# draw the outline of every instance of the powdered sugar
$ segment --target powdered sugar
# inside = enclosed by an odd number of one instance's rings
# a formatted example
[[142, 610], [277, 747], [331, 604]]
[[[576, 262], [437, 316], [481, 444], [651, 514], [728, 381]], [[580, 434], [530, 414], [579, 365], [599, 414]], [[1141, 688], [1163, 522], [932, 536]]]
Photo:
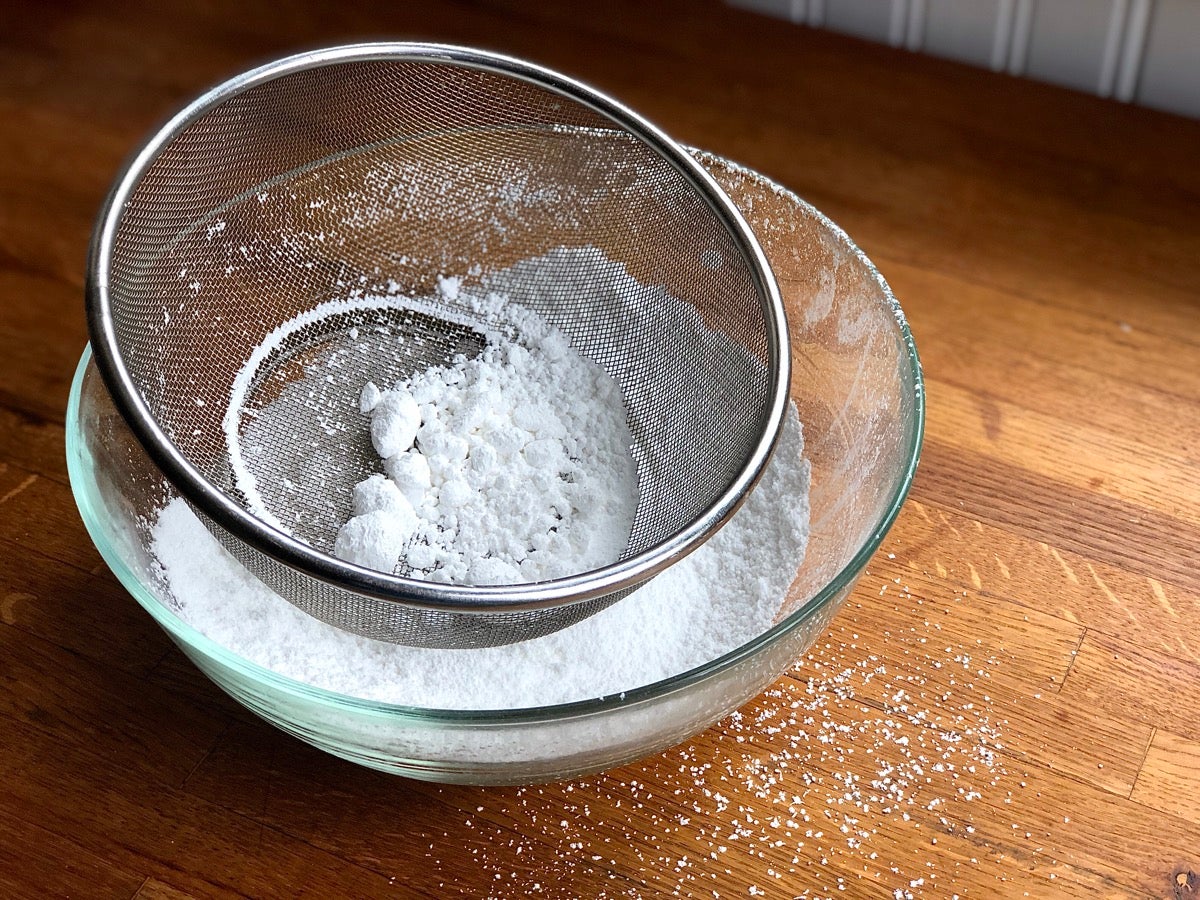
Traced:
[[[381, 500], [363, 505], [341, 529], [334, 550], [342, 559], [390, 572], [399, 566], [414, 577], [453, 583], [506, 584], [547, 580], [595, 569], [616, 561], [626, 548], [638, 503], [637, 468], [630, 454], [632, 441], [618, 385], [603, 369], [574, 350], [563, 333], [538, 316], [492, 292], [473, 299], [472, 308], [484, 317], [487, 344], [477, 357], [456, 356], [451, 365], [430, 367], [382, 392], [370, 381], [360, 395], [360, 409], [369, 410], [371, 439], [394, 490], [383, 499], [377, 474], [354, 490]], [[459, 281], [442, 278], [438, 292], [447, 300], [461, 300]], [[392, 516], [390, 528], [379, 520]]]
[[[574, 573], [640, 550], [654, 532], [629, 533], [636, 494], [676, 498], [678, 516], [692, 515], [678, 485], [717, 479], [716, 452], [745, 440], [744, 418], [763, 379], [763, 363], [751, 350], [707, 323], [695, 303], [673, 297], [661, 286], [645, 286], [595, 248], [561, 248], [480, 279], [442, 278], [429, 298], [355, 292], [284, 324], [265, 338], [234, 387], [226, 429], [234, 481], [254, 513], [277, 509], [299, 537], [374, 567], [443, 578], [491, 583]], [[771, 465], [740, 511], [708, 543], [630, 596], [571, 628], [534, 640], [482, 650], [427, 650], [374, 641], [319, 623], [270, 591], [225, 553], [180, 500], [166, 506], [154, 527], [153, 546], [176, 609], [186, 620], [229, 651], [298, 681], [364, 699], [430, 708], [503, 709], [557, 704], [616, 694], [696, 668], [750, 641], [774, 624], [805, 551], [808, 524], [808, 478], [800, 422], [792, 409]], [[721, 377], [719, 397], [681, 363], [693, 358]], [[576, 291], [584, 299], [570, 308], [539, 300]], [[531, 492], [550, 500], [538, 509], [528, 505]], [[615, 330], [623, 339], [618, 353], [607, 336]], [[520, 291], [522, 304], [508, 303], [504, 295]], [[588, 326], [563, 335], [582, 316]]]
[[503, 709], [556, 704], [617, 693], [666, 678], [705, 663], [741, 645], [771, 626], [803, 555], [807, 539], [809, 466], [804, 459], [801, 425], [791, 409], [774, 456], [759, 485], [727, 525], [705, 545], [636, 592], [581, 623], [542, 638], [496, 648], [473, 650], [432, 650], [406, 647], [359, 637], [312, 619], [262, 585], [224, 551], [179, 498], [166, 505], [154, 526], [152, 549], [182, 618], [233, 653], [299, 681], [359, 698], [431, 708]]
[[[283, 323], [265, 336], [234, 382], [224, 423], [232, 494], [260, 519], [326, 553], [333, 553], [339, 528], [351, 517], [352, 486], [383, 469], [416, 509], [443, 490], [418, 454], [398, 453], [408, 435], [377, 434], [385, 443], [383, 462], [372, 445], [367, 418], [397, 381], [432, 368], [460, 368], [454, 357], [478, 358], [493, 345], [516, 344], [518, 349], [548, 355], [558, 346], [566, 350], [554, 378], [546, 365], [537, 378], [583, 429], [568, 434], [630, 433], [639, 491], [636, 515], [623, 552], [636, 555], [663, 541], [710, 508], [737, 465], [754, 449], [754, 428], [769, 372], [751, 344], [705, 319], [705, 300], [677, 298], [662, 285], [646, 285], [596, 247], [560, 247], [494, 272], [467, 266], [463, 279], [442, 277], [428, 295], [411, 296], [391, 279], [339, 281], [342, 296]], [[525, 423], [527, 450], [543, 469], [575, 454], [554, 446], [557, 435], [535, 433], [538, 423]], [[609, 550], [588, 557], [612, 562], [618, 527], [580, 528], [573, 522], [578, 548], [592, 555], [592, 543]], [[413, 539], [408, 547], [426, 558], [402, 560], [397, 573], [441, 567], [440, 552], [425, 539]], [[519, 430], [508, 427], [466, 453], [476, 464], [500, 463], [497, 442]], [[439, 455], [462, 454], [463, 443], [429, 434]], [[596, 361], [619, 390], [623, 415], [616, 415], [617, 391], [597, 370], [580, 363]], [[622, 490], [594, 490], [590, 501], [627, 495]], [[620, 478], [600, 474], [594, 486], [612, 488]], [[446, 484], [450, 498], [463, 494], [461, 478]], [[577, 478], [560, 468], [560, 493]], [[615, 509], [603, 513], [614, 522], [624, 516]], [[575, 401], [590, 403], [587, 410], [572, 410]], [[572, 399], [564, 389], [571, 384], [578, 390]], [[562, 343], [555, 329], [571, 338]]]

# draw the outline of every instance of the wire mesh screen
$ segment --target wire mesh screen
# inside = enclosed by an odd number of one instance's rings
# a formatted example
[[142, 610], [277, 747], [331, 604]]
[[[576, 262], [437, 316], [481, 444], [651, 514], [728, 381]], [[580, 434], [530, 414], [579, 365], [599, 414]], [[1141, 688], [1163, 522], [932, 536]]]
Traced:
[[[743, 471], [770, 426], [772, 388], [779, 366], [769, 340], [775, 313], [743, 248], [702, 187], [652, 145], [585, 103], [521, 77], [440, 60], [367, 58], [290, 70], [223, 97], [185, 122], [143, 171], [120, 211], [107, 271], [114, 355], [176, 452], [240, 505], [247, 503], [230, 464], [227, 418], [234, 395], [237, 436], [255, 430], [253, 469], [266, 486], [267, 520], [326, 554], [348, 510], [349, 487], [378, 467], [355, 406], [356, 392], [368, 378], [383, 386], [461, 353], [478, 352], [478, 333], [463, 324], [471, 309], [436, 291], [438, 276], [461, 275], [465, 290], [498, 290], [560, 328], [578, 351], [603, 367], [621, 387], [632, 433], [641, 494], [626, 559], [660, 544], [702, 517]], [[473, 637], [431, 612], [340, 589], [261, 554], [254, 529], [229, 531], [217, 514], [205, 517], [212, 530], [268, 584], [313, 615], [376, 638], [452, 646], [504, 642], [559, 627], [609, 603], [618, 594], [502, 617]], [[264, 427], [262, 415], [315, 365], [362, 343], [364, 334], [380, 335], [378, 352], [352, 354], [320, 391]], [[314, 318], [264, 356], [260, 349], [276, 330], [336, 299], [389, 298], [351, 313]], [[415, 321], [404, 299], [424, 297], [426, 315]], [[233, 384], [254, 357], [249, 388], [238, 395]], [[614, 283], [613, 266], [628, 276]]]

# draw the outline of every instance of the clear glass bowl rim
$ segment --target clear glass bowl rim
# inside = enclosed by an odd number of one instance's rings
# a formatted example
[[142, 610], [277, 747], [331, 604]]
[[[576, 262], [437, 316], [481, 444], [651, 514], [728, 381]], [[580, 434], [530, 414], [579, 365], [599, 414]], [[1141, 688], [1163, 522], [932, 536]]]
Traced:
[[792, 192], [755, 171], [710, 153], [699, 154], [761, 181], [807, 212], [862, 264], [880, 290], [899, 327], [914, 388], [914, 414], [905, 435], [905, 468], [889, 503], [867, 538], [844, 567], [819, 591], [797, 610], [748, 642], [708, 662], [665, 679], [614, 694], [562, 704], [521, 708], [476, 710], [428, 708], [366, 700], [291, 679], [237, 655], [198, 631], [162, 604], [124, 560], [97, 519], [80, 456], [87, 452], [78, 429], [83, 379], [92, 355], [90, 344], [85, 348], [72, 381], [67, 410], [66, 453], [70, 484], [84, 524], [103, 559], [129, 593], [146, 609], [177, 643], [182, 642], [247, 680], [302, 699], [394, 721], [408, 720], [413, 726], [508, 726], [587, 717], [653, 701], [722, 674], [799, 627], [851, 585], [879, 547], [907, 497], [918, 464], [925, 426], [925, 393], [919, 357], [907, 320], [885, 279], [862, 250], [832, 220]]

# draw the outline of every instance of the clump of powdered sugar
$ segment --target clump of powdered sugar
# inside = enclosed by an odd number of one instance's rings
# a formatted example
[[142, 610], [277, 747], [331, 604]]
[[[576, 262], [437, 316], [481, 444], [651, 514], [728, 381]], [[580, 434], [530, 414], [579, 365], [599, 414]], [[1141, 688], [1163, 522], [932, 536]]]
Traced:
[[634, 593], [583, 622], [544, 637], [500, 647], [468, 650], [442, 650], [406, 647], [353, 635], [310, 617], [264, 586], [215, 541], [182, 499], [174, 499], [161, 512], [153, 529], [152, 548], [181, 618], [232, 653], [298, 681], [358, 698], [430, 708], [504, 709], [557, 704], [618, 693], [692, 669], [742, 645], [773, 625], [807, 544], [809, 464], [803, 458], [802, 430], [793, 407], [787, 416], [777, 449], [758, 486], [728, 524], [703, 546]]
[[[355, 489], [354, 516], [340, 530], [333, 552], [345, 560], [389, 572], [401, 563], [413, 577], [464, 584], [512, 584], [565, 577], [614, 563], [626, 548], [637, 508], [638, 480], [620, 388], [602, 368], [573, 349], [567, 337], [536, 314], [492, 292], [474, 300], [472, 309], [483, 317], [488, 342], [477, 356], [459, 355], [449, 364], [419, 371], [384, 392], [368, 381], [358, 407], [369, 414], [371, 439], [388, 477], [373, 476]], [[443, 298], [460, 300], [460, 285], [456, 279], [441, 279], [439, 288]]]

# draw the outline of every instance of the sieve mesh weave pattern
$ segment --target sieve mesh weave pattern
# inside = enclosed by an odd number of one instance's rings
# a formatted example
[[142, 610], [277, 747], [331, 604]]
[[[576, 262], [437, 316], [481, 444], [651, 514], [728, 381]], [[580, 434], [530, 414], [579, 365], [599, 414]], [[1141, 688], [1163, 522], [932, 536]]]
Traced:
[[[702, 516], [739, 475], [768, 426], [770, 388], [779, 364], [768, 346], [772, 312], [738, 243], [699, 186], [633, 133], [576, 99], [501, 72], [427, 60], [355, 59], [285, 73], [229, 96], [190, 119], [143, 172], [120, 212], [107, 273], [114, 351], [172, 448], [231, 498], [245, 502], [232, 475], [223, 424], [235, 379], [255, 349], [280, 325], [330, 300], [374, 294], [433, 297], [438, 274], [470, 273], [466, 288], [501, 285], [508, 298], [541, 314], [619, 382], [631, 418], [642, 493], [626, 558], [662, 543]], [[426, 608], [366, 595], [306, 574], [263, 552], [257, 534], [231, 530], [200, 510], [211, 531], [259, 578], [307, 612], [348, 630], [387, 640], [434, 646], [484, 646], [546, 633], [580, 620], [629, 590], [537, 610], [465, 612]], [[305, 367], [364, 329], [413, 336], [412, 315], [378, 310], [316, 322], [292, 339], [256, 371], [246, 421], [305, 373]], [[327, 553], [351, 484], [378, 465], [360, 439], [336, 435], [323, 452], [346, 462], [332, 484], [310, 477], [271, 511], [311, 545]], [[644, 305], [665, 293], [684, 301], [680, 321], [648, 333], [619, 314], [605, 279], [521, 264], [561, 248], [594, 249], [626, 268]], [[352, 381], [387, 383], [474, 347], [471, 330], [435, 317], [422, 323], [409, 351], [375, 361]], [[303, 423], [286, 420], [260, 443], [281, 472], [312, 468], [315, 456], [295, 439]], [[698, 318], [710, 344], [674, 339]], [[738, 347], [747, 364], [730, 366], [729, 345]]]

